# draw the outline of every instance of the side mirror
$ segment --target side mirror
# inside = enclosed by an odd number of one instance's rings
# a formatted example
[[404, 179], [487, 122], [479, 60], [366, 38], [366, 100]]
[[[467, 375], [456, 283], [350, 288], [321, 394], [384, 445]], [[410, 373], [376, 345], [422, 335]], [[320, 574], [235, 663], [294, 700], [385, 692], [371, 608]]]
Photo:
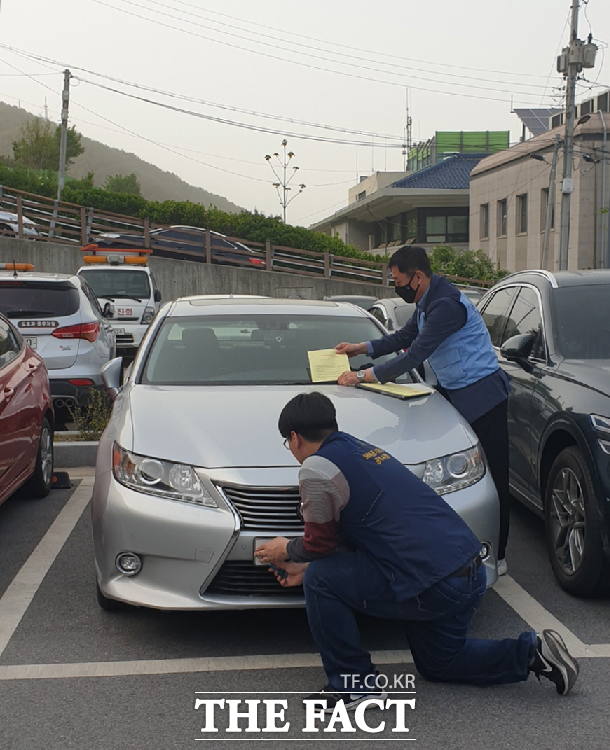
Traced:
[[159, 302], [161, 302], [162, 297], [159, 289], [155, 289], [154, 292], [154, 301], [158, 303]]
[[500, 351], [501, 355], [509, 361], [513, 361], [517, 363], [527, 370], [531, 370], [531, 366], [527, 360], [531, 353], [535, 339], [535, 334], [519, 334], [508, 339], [502, 346]]
[[115, 309], [113, 305], [109, 302], [106, 302], [103, 308], [102, 313], [103, 317], [106, 318], [113, 318], [115, 313]]
[[101, 369], [101, 377], [109, 397], [113, 401], [115, 400], [121, 389], [122, 356], [108, 361]]

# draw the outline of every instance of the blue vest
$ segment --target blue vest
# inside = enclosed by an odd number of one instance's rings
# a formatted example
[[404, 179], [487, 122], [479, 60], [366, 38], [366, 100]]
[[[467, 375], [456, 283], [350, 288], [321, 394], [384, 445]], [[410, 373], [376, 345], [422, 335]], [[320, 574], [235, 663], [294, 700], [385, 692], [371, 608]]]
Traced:
[[337, 466], [346, 478], [350, 489], [350, 498], [340, 515], [341, 537], [357, 549], [359, 574], [365, 582], [372, 569], [376, 565], [389, 582], [397, 600], [402, 601], [416, 596], [463, 566], [479, 553], [482, 545], [466, 524], [450, 506], [427, 485], [396, 459], [383, 450], [342, 432], [335, 432], [324, 441], [317, 453]]
[[[476, 382], [498, 370], [498, 360], [491, 343], [490, 337], [480, 313], [466, 296], [460, 292], [459, 299], [466, 309], [467, 317], [465, 325], [441, 343], [433, 353], [429, 356], [428, 360], [441, 386], [448, 390], [463, 388]], [[417, 309], [417, 327], [421, 331], [425, 323], [425, 311]]]

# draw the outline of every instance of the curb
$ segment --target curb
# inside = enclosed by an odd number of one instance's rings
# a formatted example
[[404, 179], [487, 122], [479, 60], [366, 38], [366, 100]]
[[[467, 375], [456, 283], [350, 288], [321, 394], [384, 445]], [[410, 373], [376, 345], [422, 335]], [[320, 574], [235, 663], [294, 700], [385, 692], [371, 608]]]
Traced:
[[77, 441], [73, 442], [55, 442], [53, 448], [55, 465], [63, 468], [86, 467], [94, 467], [96, 462], [96, 458], [99, 441]]

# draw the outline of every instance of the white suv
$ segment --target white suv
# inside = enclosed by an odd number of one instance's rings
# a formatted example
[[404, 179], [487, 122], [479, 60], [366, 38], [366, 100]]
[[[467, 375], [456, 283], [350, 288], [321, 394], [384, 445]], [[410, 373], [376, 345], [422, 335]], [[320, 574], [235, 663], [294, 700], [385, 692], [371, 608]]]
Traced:
[[14, 324], [28, 344], [44, 361], [48, 371], [53, 402], [58, 422], [67, 420], [71, 406], [88, 404], [89, 388], [103, 389], [100, 372], [103, 365], [116, 355], [114, 334], [93, 292], [84, 278], [73, 275], [34, 272], [0, 271], [0, 311]]
[[[77, 276], [86, 279], [104, 309], [108, 303], [112, 306], [111, 324], [116, 335], [117, 356], [134, 356], [148, 327], [154, 318], [160, 307], [161, 295], [151, 270], [146, 264], [147, 258], [138, 255], [133, 256], [137, 251], [132, 251], [132, 256], [104, 250], [104, 255], [85, 256], [86, 265], [77, 270]], [[91, 245], [82, 249], [91, 252]]]

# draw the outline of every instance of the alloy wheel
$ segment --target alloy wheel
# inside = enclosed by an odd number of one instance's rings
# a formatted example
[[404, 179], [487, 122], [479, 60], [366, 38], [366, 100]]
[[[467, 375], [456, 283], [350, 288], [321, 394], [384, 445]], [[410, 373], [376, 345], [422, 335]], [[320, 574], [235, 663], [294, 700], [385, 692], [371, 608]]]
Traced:
[[585, 546], [585, 516], [583, 490], [580, 481], [572, 468], [561, 468], [555, 479], [552, 490], [551, 525], [554, 552], [565, 573], [572, 576], [581, 565]]

